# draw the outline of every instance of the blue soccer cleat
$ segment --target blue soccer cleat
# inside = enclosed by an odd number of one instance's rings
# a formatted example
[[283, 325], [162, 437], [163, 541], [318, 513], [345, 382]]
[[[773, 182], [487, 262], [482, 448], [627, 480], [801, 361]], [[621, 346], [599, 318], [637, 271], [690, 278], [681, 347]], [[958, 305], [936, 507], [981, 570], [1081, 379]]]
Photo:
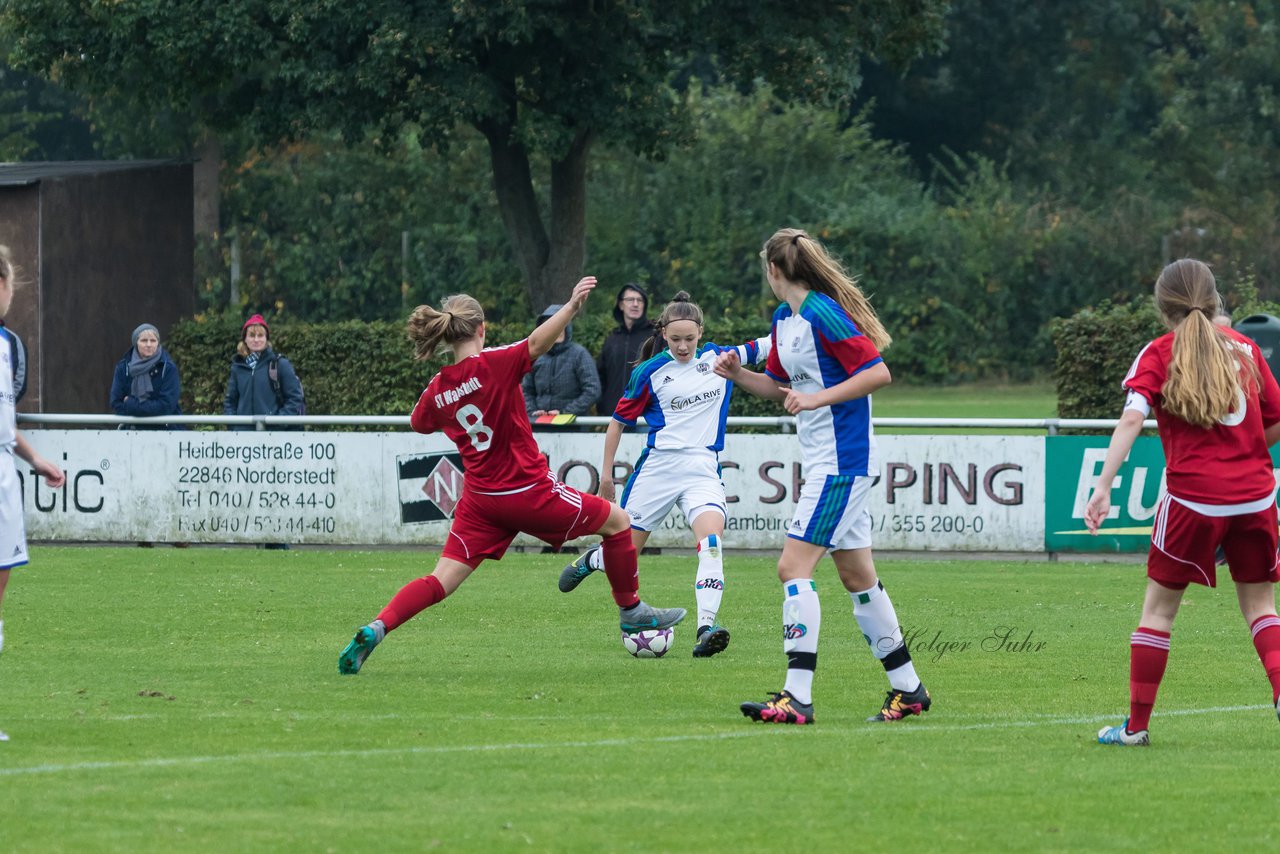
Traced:
[[339, 674], [352, 675], [358, 674], [363, 664], [373, 650], [385, 638], [385, 630], [379, 620], [358, 629], [353, 638], [340, 654], [338, 665]]
[[1098, 733], [1098, 743], [1125, 746], [1149, 746], [1150, 742], [1148, 730], [1140, 730], [1136, 732], [1129, 732], [1127, 728], [1130, 719], [1126, 718], [1122, 724], [1115, 726], [1101, 728]]

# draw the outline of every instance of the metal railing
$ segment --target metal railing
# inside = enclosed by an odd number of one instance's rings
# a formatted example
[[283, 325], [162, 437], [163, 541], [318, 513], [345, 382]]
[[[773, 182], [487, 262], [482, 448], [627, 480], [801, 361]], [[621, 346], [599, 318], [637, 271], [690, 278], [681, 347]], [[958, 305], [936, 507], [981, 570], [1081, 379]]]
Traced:
[[[143, 418], [98, 414], [46, 413], [19, 413], [17, 417], [18, 423], [28, 425], [67, 426], [100, 425], [118, 427], [165, 424], [226, 426], [251, 426], [257, 430], [288, 427], [317, 426], [379, 426], [409, 428], [409, 416], [325, 415], [281, 416], [277, 415], [247, 416], [201, 415], [161, 416]], [[1061, 430], [1112, 430], [1119, 421], [1115, 419], [1077, 419], [919, 418], [880, 417], [872, 419], [876, 428], [997, 429], [1039, 429], [1056, 436]], [[727, 419], [727, 427], [773, 427], [782, 433], [795, 433], [795, 418], [791, 416], [732, 416]], [[574, 425], [602, 428], [614, 419], [604, 416], [583, 416], [575, 420]], [[1145, 429], [1155, 429], [1156, 421], [1144, 421]]]

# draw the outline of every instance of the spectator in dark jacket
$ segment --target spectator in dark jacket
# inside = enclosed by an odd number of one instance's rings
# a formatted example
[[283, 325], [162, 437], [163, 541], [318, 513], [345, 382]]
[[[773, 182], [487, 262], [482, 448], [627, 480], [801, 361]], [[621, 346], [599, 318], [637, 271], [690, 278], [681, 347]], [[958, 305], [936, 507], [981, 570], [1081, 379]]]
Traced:
[[[228, 386], [224, 401], [224, 415], [298, 415], [303, 413], [303, 390], [296, 373], [288, 359], [275, 353], [270, 346], [268, 325], [260, 314], [255, 314], [242, 326], [242, 338], [237, 347], [237, 354], [232, 358]], [[277, 381], [274, 388], [270, 375], [273, 361], [276, 365]], [[252, 430], [252, 426], [237, 426], [231, 429]]]
[[[116, 365], [110, 395], [110, 404], [115, 414], [122, 416], [145, 417], [182, 414], [179, 402], [181, 387], [178, 368], [161, 345], [157, 328], [149, 323], [143, 323], [132, 332], [132, 347]], [[152, 425], [129, 425], [147, 429], [183, 429], [182, 425], [160, 423]]]
[[[599, 381], [593, 360], [585, 347], [572, 341], [572, 324], [570, 324], [547, 353], [538, 358], [522, 382], [527, 412], [532, 419], [542, 415], [571, 414], [577, 416], [587, 414], [599, 395]], [[562, 308], [559, 303], [547, 307], [537, 320], [540, 325]]]
[[601, 390], [596, 409], [598, 415], [612, 416], [645, 341], [654, 335], [655, 328], [647, 317], [648, 295], [638, 283], [627, 283], [618, 293], [613, 314], [618, 326], [606, 336], [597, 361], [597, 368]]

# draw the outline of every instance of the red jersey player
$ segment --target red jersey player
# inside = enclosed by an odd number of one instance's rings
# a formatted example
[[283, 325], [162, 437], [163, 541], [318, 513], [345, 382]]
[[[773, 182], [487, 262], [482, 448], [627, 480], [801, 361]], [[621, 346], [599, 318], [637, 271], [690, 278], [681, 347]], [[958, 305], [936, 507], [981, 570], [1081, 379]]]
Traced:
[[1171, 332], [1149, 343], [1140, 352], [1122, 386], [1129, 392], [1124, 412], [1114, 432], [1094, 492], [1085, 509], [1085, 524], [1094, 535], [1111, 511], [1111, 485], [1150, 412], [1154, 411], [1166, 460], [1167, 492], [1158, 503], [1147, 565], [1148, 584], [1139, 625], [1131, 637], [1130, 716], [1120, 725], [1101, 729], [1099, 743], [1132, 746], [1149, 744], [1148, 724], [1169, 654], [1172, 625], [1188, 583], [1216, 586], [1215, 553], [1221, 546], [1237, 589], [1239, 604], [1272, 687], [1273, 705], [1280, 699], [1280, 621], [1276, 614], [1274, 584], [1280, 577], [1277, 567], [1277, 515], [1274, 478], [1269, 448], [1280, 436], [1280, 389], [1257, 345], [1235, 331], [1212, 322], [1222, 306], [1213, 275], [1205, 263], [1185, 258], [1164, 268], [1155, 286], [1156, 305]]
[[537, 446], [525, 410], [520, 381], [538, 357], [549, 350], [596, 285], [594, 276], [579, 280], [569, 301], [522, 342], [485, 350], [484, 312], [476, 300], [463, 294], [446, 297], [439, 309], [420, 305], [409, 318], [408, 333], [419, 359], [429, 358], [441, 344], [451, 346], [455, 361], [433, 377], [412, 411], [411, 426], [419, 433], [444, 432], [457, 446], [465, 465], [463, 491], [441, 556], [432, 574], [405, 584], [370, 624], [361, 627], [339, 657], [339, 673], [355, 675], [384, 635], [453, 592], [486, 559], [500, 559], [518, 532], [531, 534], [554, 546], [590, 534], [601, 533], [606, 575], [620, 610], [620, 627], [625, 632], [671, 627], [686, 616], [684, 608], [656, 609], [639, 600], [636, 550], [631, 539], [630, 518], [620, 507], [556, 481]]

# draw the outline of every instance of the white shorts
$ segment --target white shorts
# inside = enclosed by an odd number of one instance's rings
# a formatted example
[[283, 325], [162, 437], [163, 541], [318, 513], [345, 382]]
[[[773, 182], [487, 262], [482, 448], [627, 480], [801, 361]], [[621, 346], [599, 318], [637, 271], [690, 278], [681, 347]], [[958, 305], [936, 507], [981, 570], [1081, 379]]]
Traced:
[[24, 512], [22, 496], [22, 488], [17, 475], [14, 455], [10, 452], [0, 452], [0, 570], [8, 569], [28, 563], [28, 555], [25, 535]]
[[647, 448], [641, 455], [624, 489], [620, 504], [630, 515], [632, 528], [649, 532], [659, 526], [677, 502], [690, 525], [696, 517], [709, 510], [714, 510], [727, 517], [725, 493], [715, 452], [703, 449], [659, 450]]
[[865, 476], [815, 474], [805, 480], [793, 519], [787, 529], [788, 537], [836, 550], [867, 548], [871, 546], [871, 516], [867, 507], [873, 478]]

